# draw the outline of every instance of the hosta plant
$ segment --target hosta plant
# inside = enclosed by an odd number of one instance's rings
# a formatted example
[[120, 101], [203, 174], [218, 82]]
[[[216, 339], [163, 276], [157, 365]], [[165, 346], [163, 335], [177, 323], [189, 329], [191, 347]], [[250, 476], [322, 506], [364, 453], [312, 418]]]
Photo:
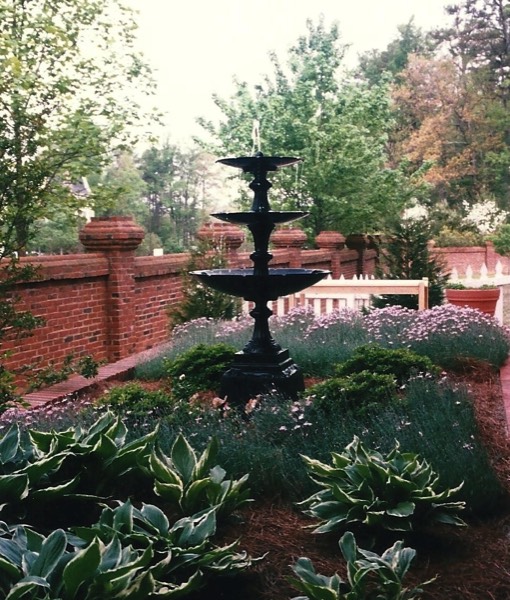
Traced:
[[244, 552], [238, 551], [238, 541], [224, 546], [217, 546], [212, 543], [212, 538], [216, 533], [216, 515], [214, 509], [209, 509], [193, 515], [182, 518], [172, 524], [162, 510], [155, 505], [143, 504], [139, 510], [129, 502], [123, 503], [119, 502], [116, 508], [105, 507], [97, 523], [90, 528], [78, 527], [73, 529], [75, 535], [69, 538], [75, 546], [86, 546], [95, 540], [99, 540], [104, 544], [109, 544], [117, 538], [123, 546], [145, 551], [151, 549], [151, 560], [148, 569], [157, 583], [172, 589], [189, 592], [201, 586], [211, 574], [234, 574], [244, 570], [262, 558], [253, 559]]
[[307, 515], [320, 520], [321, 524], [313, 530], [318, 533], [324, 533], [344, 528], [351, 523], [359, 523], [368, 527], [399, 531], [409, 531], [425, 523], [438, 522], [456, 525], [464, 524], [458, 513], [464, 508], [464, 503], [451, 501], [463, 484], [453, 489], [440, 489], [438, 476], [427, 462], [414, 453], [402, 453], [397, 442], [393, 450], [385, 457], [377, 451], [366, 449], [356, 435], [342, 453], [332, 453], [332, 466], [305, 456], [303, 458], [310, 477], [322, 488], [299, 504]]
[[225, 479], [227, 472], [216, 463], [219, 446], [217, 438], [213, 437], [206, 448], [199, 457], [183, 435], [179, 434], [175, 440], [168, 456], [159, 451], [153, 452], [150, 458], [150, 471], [154, 479], [154, 490], [156, 495], [168, 502], [183, 515], [190, 515], [210, 507], [215, 507], [219, 516], [223, 517], [251, 501], [250, 492], [246, 485], [248, 474], [237, 480]]
[[[416, 553], [414, 549], [403, 546], [403, 541], [398, 541], [381, 555], [359, 548], [352, 532], [345, 532], [339, 543], [343, 556], [347, 563], [347, 581], [342, 580], [337, 574], [330, 577], [324, 576], [316, 573], [311, 561], [305, 557], [299, 559], [292, 568], [298, 579], [292, 579], [293, 586], [305, 595], [293, 598], [293, 600], [417, 600], [422, 592], [422, 587], [406, 588], [403, 584], [403, 580]], [[429, 584], [430, 580], [419, 585], [423, 586]]]
[[121, 419], [107, 412], [87, 429], [78, 426], [61, 432], [29, 430], [22, 433], [17, 425], [12, 425], [0, 443], [0, 510], [4, 519], [25, 518], [41, 513], [47, 527], [51, 527], [51, 517], [60, 517], [64, 501], [72, 514], [79, 509], [72, 508], [72, 502], [94, 502], [102, 498], [119, 494], [128, 489], [142, 489], [143, 483], [150, 491], [148, 465], [157, 431], [152, 432], [131, 442], [127, 441], [127, 430]]
[[105, 544], [96, 538], [83, 548], [72, 547], [63, 529], [58, 529], [45, 537], [21, 525], [10, 527], [0, 522], [0, 589], [5, 600], [96, 600], [128, 598], [132, 600], [145, 600], [158, 589], [153, 576], [148, 570], [153, 554], [151, 546], [141, 551], [122, 545], [115, 536], [110, 543]]
[[46, 537], [22, 525], [12, 527], [0, 522], [0, 591], [6, 600], [30, 599], [38, 600], [114, 600], [125, 598], [132, 600], [146, 600], [150, 598], [172, 598], [183, 597], [201, 588], [213, 574], [234, 574], [246, 569], [259, 559], [252, 559], [244, 552], [237, 551], [238, 542], [221, 547], [215, 546], [210, 539], [217, 530], [214, 509], [182, 519], [171, 525], [164, 513], [155, 506], [144, 504], [141, 509], [136, 509], [128, 502], [119, 504], [115, 509], [105, 508], [98, 523], [88, 528], [75, 528], [72, 535], [59, 528]]

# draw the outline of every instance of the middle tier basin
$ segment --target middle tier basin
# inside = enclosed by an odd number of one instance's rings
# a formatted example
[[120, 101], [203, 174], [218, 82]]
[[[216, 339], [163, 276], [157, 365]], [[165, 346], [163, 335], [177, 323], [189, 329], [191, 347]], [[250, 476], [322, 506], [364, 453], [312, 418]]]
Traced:
[[190, 272], [207, 286], [221, 292], [240, 297], [252, 301], [267, 301], [276, 300], [278, 297], [296, 293], [307, 288], [328, 276], [330, 271], [317, 269], [287, 268], [281, 268], [269, 269], [267, 275], [255, 275], [253, 267], [244, 269], [220, 269], [197, 271]]

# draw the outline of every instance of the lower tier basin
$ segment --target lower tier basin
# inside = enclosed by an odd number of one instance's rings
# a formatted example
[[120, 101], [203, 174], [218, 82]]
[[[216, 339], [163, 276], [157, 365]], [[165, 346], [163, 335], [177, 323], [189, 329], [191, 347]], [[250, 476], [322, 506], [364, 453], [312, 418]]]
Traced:
[[269, 269], [267, 275], [255, 275], [252, 268], [245, 269], [220, 269], [197, 271], [190, 272], [205, 285], [218, 291], [243, 298], [250, 301], [263, 300], [275, 300], [279, 297], [299, 292], [323, 279], [331, 273], [326, 270], [294, 268], [285, 268]]

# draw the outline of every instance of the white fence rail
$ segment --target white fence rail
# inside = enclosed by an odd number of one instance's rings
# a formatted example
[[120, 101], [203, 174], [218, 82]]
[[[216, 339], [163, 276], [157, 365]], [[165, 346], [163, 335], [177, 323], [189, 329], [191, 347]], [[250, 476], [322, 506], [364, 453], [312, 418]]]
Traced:
[[[376, 294], [417, 294], [419, 299], [420, 310], [428, 306], [428, 280], [377, 280], [372, 277], [358, 278], [347, 280], [342, 277], [338, 280], [326, 279], [297, 294], [280, 298], [272, 304], [273, 313], [280, 316], [297, 306], [312, 306], [315, 314], [320, 315], [344, 308], [359, 309], [370, 306], [370, 296]], [[462, 283], [469, 287], [480, 287], [484, 285], [497, 285], [502, 287], [502, 292], [496, 308], [495, 318], [502, 324], [510, 324], [510, 275], [503, 274], [503, 266], [498, 261], [494, 273], [490, 273], [485, 265], [476, 270], [469, 265], [463, 273], [454, 268], [451, 273], [450, 281]], [[244, 302], [243, 307], [244, 312], [248, 312], [252, 307], [252, 303]]]
[[[428, 307], [428, 279], [424, 278], [420, 280], [383, 280], [371, 278], [360, 278], [354, 277], [351, 281], [341, 278], [337, 280], [325, 279], [299, 293], [280, 298], [272, 304], [273, 314], [283, 315], [296, 306], [312, 306], [315, 314], [320, 315], [344, 308], [360, 309], [369, 306], [371, 294], [417, 294], [420, 311]], [[248, 312], [251, 307], [250, 303], [244, 302], [244, 311]]]

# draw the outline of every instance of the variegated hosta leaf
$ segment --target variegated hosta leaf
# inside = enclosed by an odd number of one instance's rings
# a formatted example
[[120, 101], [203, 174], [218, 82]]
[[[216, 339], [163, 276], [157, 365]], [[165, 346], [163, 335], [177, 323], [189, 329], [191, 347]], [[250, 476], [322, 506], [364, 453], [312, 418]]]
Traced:
[[459, 525], [463, 522], [457, 514], [464, 508], [464, 503], [450, 501], [463, 485], [450, 489], [441, 489], [438, 476], [426, 461], [412, 453], [401, 453], [398, 442], [385, 459], [380, 453], [366, 449], [356, 436], [342, 453], [332, 453], [333, 467], [307, 457], [303, 458], [311, 479], [320, 486], [320, 490], [299, 504], [305, 513], [322, 521], [315, 531], [320, 533], [342, 528], [350, 523], [358, 522], [372, 528], [407, 531], [427, 520]]

